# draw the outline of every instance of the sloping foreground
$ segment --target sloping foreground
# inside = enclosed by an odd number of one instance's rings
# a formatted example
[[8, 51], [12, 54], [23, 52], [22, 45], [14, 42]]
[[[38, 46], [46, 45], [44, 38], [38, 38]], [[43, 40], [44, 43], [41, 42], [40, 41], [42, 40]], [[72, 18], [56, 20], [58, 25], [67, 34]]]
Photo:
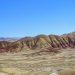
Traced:
[[38, 50], [34, 51], [36, 50], [33, 50], [29, 51], [31, 50], [26, 50], [24, 53], [24, 51], [16, 53], [1, 53], [0, 56], [0, 73], [1, 73], [0, 75], [3, 73], [5, 74], [3, 75], [48, 75], [56, 73], [59, 75], [75, 75], [75, 49], [61, 49], [63, 50], [59, 50], [61, 51], [57, 53], [53, 52], [38, 52]]

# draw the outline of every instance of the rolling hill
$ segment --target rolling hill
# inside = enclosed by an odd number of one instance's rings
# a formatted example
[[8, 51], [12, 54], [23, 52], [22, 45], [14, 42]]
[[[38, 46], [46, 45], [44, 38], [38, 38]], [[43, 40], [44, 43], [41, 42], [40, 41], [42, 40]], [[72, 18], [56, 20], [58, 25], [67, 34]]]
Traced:
[[13, 42], [5, 41], [1, 41], [0, 44], [0, 52], [9, 52], [7, 51], [12, 52], [18, 52], [24, 50], [30, 49], [35, 50], [37, 49], [41, 51], [52, 51], [50, 52], [54, 51], [52, 52], [57, 52], [57, 51], [62, 49], [65, 48], [70, 48], [68, 47], [73, 48], [75, 47], [75, 32], [72, 32], [72, 33], [61, 35], [62, 36], [56, 35], [46, 35], [42, 34], [34, 37], [25, 37], [20, 39]]

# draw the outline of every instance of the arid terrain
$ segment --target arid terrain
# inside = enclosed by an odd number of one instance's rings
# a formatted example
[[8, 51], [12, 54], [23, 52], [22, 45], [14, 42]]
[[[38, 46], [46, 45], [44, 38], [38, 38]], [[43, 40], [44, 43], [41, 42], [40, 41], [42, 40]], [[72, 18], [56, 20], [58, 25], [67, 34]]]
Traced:
[[66, 49], [63, 49], [57, 53], [51, 52], [41, 52], [40, 54], [39, 50], [33, 51], [35, 50], [28, 50], [24, 52], [24, 51], [16, 53], [1, 53], [0, 56], [0, 75], [49, 75], [53, 73], [57, 73], [59, 75], [75, 75], [75, 49], [73, 49], [67, 48], [69, 49], [64, 50]]
[[33, 37], [25, 37], [20, 39], [13, 42], [9, 41], [0, 41], [0, 75], [75, 75], [75, 32], [71, 32], [73, 33], [65, 34], [60, 36], [56, 35], [40, 35]]

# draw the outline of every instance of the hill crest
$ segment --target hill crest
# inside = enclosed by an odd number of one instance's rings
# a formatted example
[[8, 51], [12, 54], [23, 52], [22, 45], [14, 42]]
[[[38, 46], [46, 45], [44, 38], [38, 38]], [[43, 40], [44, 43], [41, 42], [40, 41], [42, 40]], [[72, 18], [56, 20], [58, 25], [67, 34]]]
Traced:
[[60, 49], [61, 51], [61, 49], [70, 47], [73, 48], [75, 47], [75, 32], [72, 32], [72, 33], [61, 35], [62, 36], [56, 35], [44, 35], [44, 34], [33, 37], [28, 37], [22, 38], [13, 42], [11, 42], [5, 41], [7, 42], [1, 41], [0, 44], [0, 52], [4, 51], [3, 52], [5, 51], [6, 53], [6, 51], [9, 52], [7, 51], [12, 52], [18, 52], [23, 50], [32, 49], [34, 50], [39, 49], [41, 51], [58, 51]]

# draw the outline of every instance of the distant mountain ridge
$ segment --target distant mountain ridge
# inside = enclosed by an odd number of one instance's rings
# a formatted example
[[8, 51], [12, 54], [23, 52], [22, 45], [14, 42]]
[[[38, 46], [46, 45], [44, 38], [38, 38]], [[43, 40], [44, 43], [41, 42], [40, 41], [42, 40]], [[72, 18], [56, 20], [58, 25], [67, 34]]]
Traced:
[[18, 52], [24, 50], [30, 49], [37, 50], [35, 49], [42, 51], [52, 51], [50, 52], [54, 51], [52, 52], [57, 52], [57, 51], [62, 49], [65, 48], [70, 48], [68, 47], [73, 48], [75, 47], [75, 32], [72, 32], [72, 33], [61, 35], [62, 36], [56, 35], [42, 35], [44, 34], [33, 37], [28, 37], [22, 38], [13, 42], [7, 41], [1, 41], [0, 44], [0, 52]]
[[13, 42], [19, 39], [20, 38], [16, 38], [14, 37], [10, 38], [6, 37], [8, 38], [0, 37], [0, 41], [8, 41]]

